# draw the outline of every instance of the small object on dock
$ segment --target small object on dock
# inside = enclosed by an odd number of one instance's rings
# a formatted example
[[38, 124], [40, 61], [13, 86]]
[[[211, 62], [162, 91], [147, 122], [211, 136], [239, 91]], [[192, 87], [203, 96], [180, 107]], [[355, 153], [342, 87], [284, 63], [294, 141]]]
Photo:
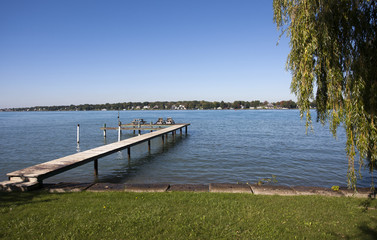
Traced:
[[159, 118], [155, 124], [158, 125], [163, 125], [167, 123], [162, 119], [164, 118]]
[[134, 119], [132, 122], [133, 125], [140, 125], [147, 124], [145, 123], [147, 122], [142, 119]]
[[[151, 132], [155, 131], [172, 126], [176, 125], [180, 125], [180, 123], [176, 123], [171, 117], [168, 117], [167, 120], [162, 119], [164, 118], [159, 118], [156, 123], [144, 121], [144, 119], [135, 119], [131, 122], [126, 124], [119, 123], [120, 126], [114, 127], [107, 127], [105, 124], [104, 127], [99, 128], [104, 131], [104, 137], [106, 133], [106, 130], [116, 130], [120, 130], [120, 134], [121, 136], [123, 130], [132, 130], [135, 135], [137, 130], [139, 136], [140, 134], [141, 136], [142, 131], [147, 131]], [[182, 136], [182, 129], [180, 129], [180, 132]], [[173, 135], [174, 137], [176, 133], [174, 131]], [[118, 142], [119, 140], [119, 132], [118, 134]], [[187, 127], [186, 129], [186, 135], [187, 133]]]
[[168, 117], [166, 121], [166, 124], [172, 125], [176, 123], [175, 122], [171, 117]]

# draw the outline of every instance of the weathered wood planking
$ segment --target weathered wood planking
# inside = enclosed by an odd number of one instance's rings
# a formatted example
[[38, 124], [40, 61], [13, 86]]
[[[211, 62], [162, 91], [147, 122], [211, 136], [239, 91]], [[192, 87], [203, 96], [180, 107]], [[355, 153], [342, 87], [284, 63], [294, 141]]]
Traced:
[[187, 126], [191, 124], [176, 124], [169, 127], [161, 129], [157, 131], [148, 133], [131, 138], [92, 149], [43, 163], [20, 170], [9, 173], [7, 175], [10, 181], [38, 182], [40, 183], [47, 178], [95, 160], [111, 154], [125, 149], [160, 136], [162, 136], [171, 132], [174, 132], [185, 127], [187, 133]]

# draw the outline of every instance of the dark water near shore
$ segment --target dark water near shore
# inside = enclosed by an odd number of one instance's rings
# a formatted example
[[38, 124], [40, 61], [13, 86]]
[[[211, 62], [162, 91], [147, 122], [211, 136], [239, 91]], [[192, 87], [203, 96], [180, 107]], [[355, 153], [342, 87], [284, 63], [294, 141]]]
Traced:
[[[127, 158], [127, 151], [119, 152], [101, 159], [99, 163], [99, 175], [97, 180], [93, 175], [93, 164], [89, 163], [77, 168], [45, 180], [45, 182], [93, 182], [162, 183], [196, 183], [227, 182], [231, 183], [242, 182], [254, 183], [263, 178], [268, 178], [275, 175], [280, 185], [305, 185], [330, 187], [334, 185], [347, 186], [347, 157], [345, 153], [345, 134], [343, 129], [339, 129], [338, 138], [334, 139], [327, 127], [323, 127], [318, 123], [313, 123], [314, 131], [305, 135], [305, 122], [300, 120], [298, 110], [245, 110], [241, 111], [225, 110], [223, 111], [120, 111], [121, 122], [129, 122], [136, 118], [142, 118], [149, 122], [161, 117], [172, 117], [178, 123], [192, 123], [188, 128], [188, 135], [179, 136], [174, 140], [169, 135], [169, 141], [163, 146], [160, 138], [153, 139], [151, 153], [148, 152], [146, 143], [131, 148], [131, 162]], [[100, 128], [105, 123], [109, 126], [116, 126], [118, 113], [113, 111], [101, 112], [0, 112], [0, 180], [6, 180], [6, 173], [106, 144], [117, 141], [117, 131], [109, 131], [106, 141]], [[358, 180], [359, 187], [369, 187], [371, 180], [369, 171], [362, 169], [363, 180]], [[81, 129], [80, 146], [76, 145], [76, 126], [79, 122]], [[122, 140], [134, 136], [131, 132], [123, 131]]]

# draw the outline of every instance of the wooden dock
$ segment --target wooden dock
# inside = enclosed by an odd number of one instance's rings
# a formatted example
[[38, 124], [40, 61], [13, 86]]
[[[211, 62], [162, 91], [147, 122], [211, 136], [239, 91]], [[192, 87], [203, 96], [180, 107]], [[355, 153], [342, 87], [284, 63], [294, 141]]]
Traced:
[[[136, 119], [132, 122], [127, 124], [123, 124], [118, 120], [118, 126], [116, 127], [107, 127], [105, 123], [104, 126], [100, 128], [103, 132], [104, 137], [106, 138], [107, 134], [107, 130], [118, 130], [118, 141], [120, 138], [121, 132], [124, 130], [129, 130], [133, 131], [133, 134], [135, 134], [137, 130], [139, 135], [144, 131], [149, 131], [151, 132], [156, 131], [176, 125], [175, 123], [168, 123], [164, 122], [163, 124], [159, 123], [155, 123], [154, 125], [151, 121], [151, 123], [147, 123], [142, 119]], [[163, 121], [162, 117], [161, 119], [160, 117], [161, 121]], [[140, 120], [144, 122], [142, 124]], [[79, 135], [79, 129], [78, 131], [78, 137]], [[79, 141], [79, 136], [78, 138], [78, 143]], [[173, 121], [171, 118], [170, 119]]]
[[104, 135], [106, 138], [106, 131], [109, 130], [119, 130], [121, 131], [126, 130], [130, 130], [134, 132], [134, 135], [137, 130], [140, 135], [141, 133], [141, 131], [156, 131], [167, 128], [172, 126], [174, 125], [165, 125], [147, 124], [136, 125], [134, 124], [121, 124], [117, 127], [106, 127], [106, 123], [103, 128], [102, 126], [100, 129], [104, 131]]
[[119, 151], [126, 149], [128, 150], [128, 155], [130, 158], [130, 148], [135, 145], [145, 142], [148, 142], [148, 150], [150, 150], [150, 140], [157, 137], [162, 137], [163, 144], [168, 133], [172, 133], [174, 137], [179, 129], [182, 136], [182, 129], [185, 128], [185, 132], [187, 135], [187, 126], [191, 124], [174, 124], [156, 131], [137, 136], [120, 141], [95, 148], [57, 159], [36, 165], [20, 170], [8, 173], [9, 181], [0, 182], [0, 190], [7, 191], [17, 190], [26, 191], [31, 189], [40, 187], [45, 179], [76, 167], [80, 166], [89, 162], [94, 161], [94, 174], [98, 175], [98, 159]]

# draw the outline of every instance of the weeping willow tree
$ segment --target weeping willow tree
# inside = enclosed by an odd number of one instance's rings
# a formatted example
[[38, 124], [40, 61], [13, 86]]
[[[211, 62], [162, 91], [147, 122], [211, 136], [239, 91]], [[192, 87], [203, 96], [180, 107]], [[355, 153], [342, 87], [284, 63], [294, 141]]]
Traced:
[[317, 106], [317, 120], [324, 124], [328, 121], [330, 128], [335, 137], [339, 126], [344, 126], [347, 138], [346, 149], [348, 160], [348, 185], [355, 189], [358, 177], [361, 177], [360, 170], [363, 166], [368, 166], [373, 177], [373, 169], [376, 165], [377, 153], [377, 48], [377, 2], [372, 0], [273, 0], [274, 21], [282, 35], [286, 34], [290, 40], [290, 52], [287, 59], [287, 68], [292, 74], [291, 90], [297, 97], [302, 119], [305, 115], [307, 127], [311, 125], [310, 100], [316, 100]]

